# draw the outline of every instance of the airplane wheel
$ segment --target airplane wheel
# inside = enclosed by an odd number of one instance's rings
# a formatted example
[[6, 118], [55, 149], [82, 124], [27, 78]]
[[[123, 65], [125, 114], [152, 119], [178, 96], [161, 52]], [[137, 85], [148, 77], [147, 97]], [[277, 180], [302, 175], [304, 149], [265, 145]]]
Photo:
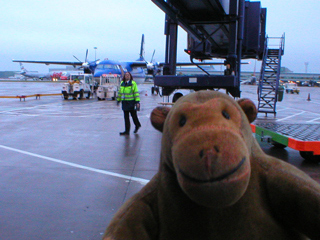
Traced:
[[84, 94], [84, 92], [85, 91], [81, 90], [79, 95], [79, 99], [82, 99]]

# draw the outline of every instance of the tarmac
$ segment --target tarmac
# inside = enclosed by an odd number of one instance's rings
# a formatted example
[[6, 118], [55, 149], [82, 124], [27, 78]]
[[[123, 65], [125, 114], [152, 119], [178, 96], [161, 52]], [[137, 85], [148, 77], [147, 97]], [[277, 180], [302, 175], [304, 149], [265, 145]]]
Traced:
[[[133, 133], [134, 127], [132, 123], [130, 136], [119, 136], [119, 132], [124, 130], [123, 112], [114, 101], [98, 101], [97, 99], [65, 100], [60, 96], [52, 96], [30, 97], [22, 100], [15, 98], [0, 98], [0, 157], [0, 239], [10, 240], [17, 239], [50, 239], [59, 240], [84, 239], [93, 240], [100, 239], [114, 214], [125, 201], [144, 186], [158, 170], [161, 146], [161, 134], [152, 127], [149, 117], [151, 110], [167, 99], [151, 94], [151, 84], [140, 84], [141, 110], [138, 114], [142, 127], [137, 134]], [[300, 94], [285, 94], [283, 101], [278, 103], [276, 116], [259, 113], [257, 122], [309, 123], [320, 124], [320, 88], [302, 87]], [[61, 92], [61, 83], [17, 82], [0, 82], [0, 96], [10, 96], [40, 94], [54, 94]], [[305, 162], [297, 150], [288, 148], [278, 149], [267, 143], [260, 143], [262, 149], [267, 153], [292, 164], [304, 171], [320, 183], [320, 164]], [[257, 86], [241, 85], [242, 97], [250, 98], [257, 103]], [[190, 91], [183, 90], [184, 95]]]

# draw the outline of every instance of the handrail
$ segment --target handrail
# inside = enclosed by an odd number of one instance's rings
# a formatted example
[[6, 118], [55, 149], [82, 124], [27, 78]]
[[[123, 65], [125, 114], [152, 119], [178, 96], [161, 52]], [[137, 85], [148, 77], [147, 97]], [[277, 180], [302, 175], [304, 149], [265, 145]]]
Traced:
[[[261, 67], [259, 82], [258, 100], [259, 102], [258, 111], [260, 111], [260, 105], [262, 109], [266, 105], [272, 109], [274, 114], [276, 113], [276, 103], [278, 100], [278, 92], [281, 67], [281, 56], [283, 55], [284, 51], [285, 40], [285, 36], [283, 33], [282, 37], [270, 37], [266, 36], [264, 48], [264, 52], [263, 59]], [[266, 93], [262, 91], [263, 87], [265, 84], [271, 85], [272, 89], [267, 91]], [[265, 76], [265, 70], [268, 65], [269, 70], [273, 70], [272, 75]], [[273, 78], [275, 75], [276, 79], [276, 83], [272, 80], [269, 84], [268, 80]], [[265, 98], [269, 93], [273, 96], [267, 100]], [[268, 64], [267, 61], [269, 54], [270, 49], [270, 61]], [[278, 54], [277, 59], [278, 60], [274, 59], [274, 54], [276, 53]], [[272, 65], [275, 63], [277, 63], [277, 67], [275, 68]], [[267, 113], [269, 111], [261, 111]], [[274, 40], [277, 40], [276, 44]], [[275, 102], [272, 105], [271, 102]]]

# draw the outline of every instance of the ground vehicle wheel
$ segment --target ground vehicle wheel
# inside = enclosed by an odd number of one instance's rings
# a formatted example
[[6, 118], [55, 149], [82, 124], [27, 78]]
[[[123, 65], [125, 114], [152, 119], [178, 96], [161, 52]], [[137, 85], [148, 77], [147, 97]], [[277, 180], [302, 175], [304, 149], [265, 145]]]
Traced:
[[79, 94], [75, 93], [73, 95], [73, 100], [76, 100], [78, 95]]
[[300, 156], [304, 158], [307, 161], [318, 163], [320, 162], [320, 155], [314, 155], [313, 152], [309, 151], [300, 151]]
[[159, 93], [159, 87], [157, 86], [153, 86], [151, 89], [151, 94], [154, 95], [158, 95]]
[[84, 94], [84, 90], [81, 90], [79, 95], [79, 99], [82, 99]]
[[114, 97], [113, 95], [112, 100], [116, 100], [117, 96], [116, 97], [117, 93], [115, 91], [114, 93]]
[[69, 95], [65, 94], [63, 95], [65, 100], [68, 100], [68, 96]]
[[287, 93], [290, 91], [286, 90], [286, 94]]
[[88, 94], [86, 98], [89, 99], [91, 94], [91, 92], [88, 92]]
[[155, 86], [154, 89], [156, 95], [160, 95], [160, 91], [158, 86]]
[[179, 98], [183, 96], [183, 94], [178, 92], [176, 93], [175, 93], [172, 99], [172, 101], [173, 103], [177, 101]]

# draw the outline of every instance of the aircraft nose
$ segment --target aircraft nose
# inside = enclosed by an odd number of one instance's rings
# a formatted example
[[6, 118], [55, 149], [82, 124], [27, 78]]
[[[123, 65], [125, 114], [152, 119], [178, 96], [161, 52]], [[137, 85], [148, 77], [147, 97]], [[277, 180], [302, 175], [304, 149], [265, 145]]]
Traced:
[[114, 69], [110, 69], [98, 70], [96, 69], [94, 73], [94, 77], [99, 77], [104, 74], [117, 74], [121, 75], [121, 71], [118, 71]]

